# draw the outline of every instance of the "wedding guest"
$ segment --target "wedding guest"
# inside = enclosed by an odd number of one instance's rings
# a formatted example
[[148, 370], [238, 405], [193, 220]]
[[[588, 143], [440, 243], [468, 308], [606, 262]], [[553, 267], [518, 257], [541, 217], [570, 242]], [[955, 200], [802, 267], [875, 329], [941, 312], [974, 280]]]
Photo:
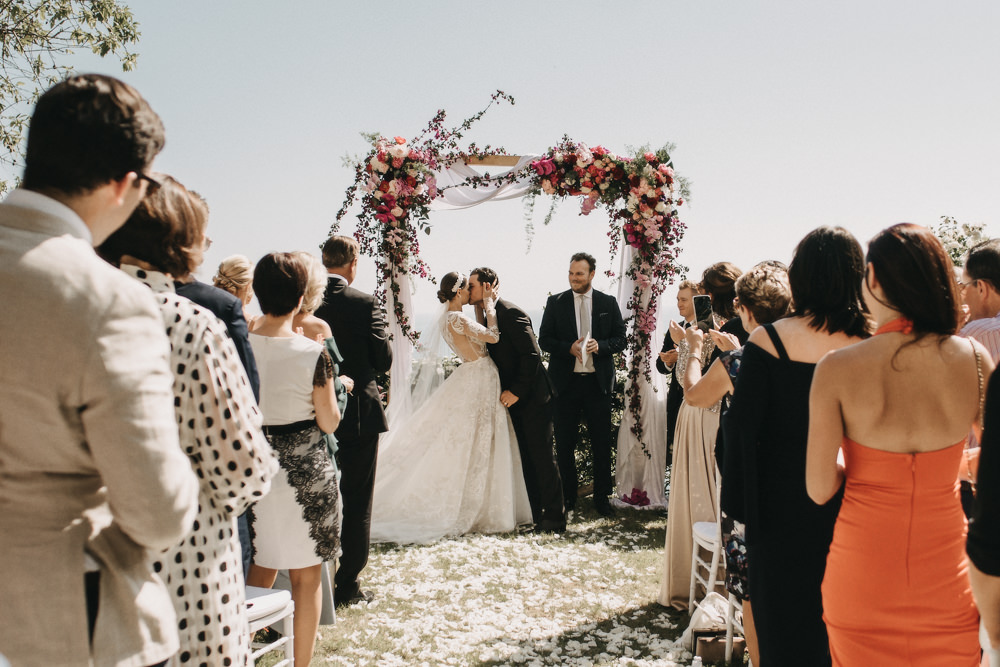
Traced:
[[969, 250], [965, 259], [960, 285], [960, 295], [963, 303], [968, 309], [968, 322], [961, 330], [961, 335], [973, 338], [985, 346], [994, 362], [1000, 362], [1000, 239], [992, 239], [981, 243]]
[[233, 255], [226, 258], [221, 262], [213, 279], [213, 285], [231, 294], [239, 299], [242, 304], [244, 319], [248, 324], [252, 318], [247, 309], [253, 298], [252, 279], [254, 266], [247, 257], [240, 255]]
[[[729, 333], [737, 338], [740, 346], [744, 345], [749, 337], [749, 333], [743, 326], [733, 307], [733, 301], [736, 295], [735, 288], [735, 283], [742, 271], [730, 262], [719, 262], [710, 266], [703, 272], [701, 285], [704, 292], [711, 297], [713, 312], [724, 322], [719, 330], [724, 333]], [[722, 352], [717, 350], [716, 358]]]
[[353, 380], [353, 390], [349, 397], [343, 420], [335, 434], [338, 442], [337, 463], [340, 470], [343, 507], [342, 555], [336, 572], [334, 596], [338, 606], [372, 601], [374, 595], [360, 586], [359, 577], [368, 562], [372, 503], [379, 435], [388, 429], [375, 374], [387, 372], [391, 366], [392, 351], [386, 330], [384, 315], [373, 296], [349, 287], [356, 277], [359, 245], [352, 237], [334, 235], [323, 246], [322, 257], [329, 276], [323, 304], [317, 309], [316, 316], [328, 323], [344, 360], [340, 372]]
[[171, 592], [178, 621], [180, 648], [177, 664], [222, 664], [223, 657], [242, 665], [250, 659], [250, 641], [240, 543], [235, 518], [268, 491], [279, 464], [261, 431], [261, 415], [237, 351], [222, 322], [208, 310], [175, 293], [175, 276], [189, 274], [200, 262], [206, 242], [207, 206], [170, 176], [158, 175], [159, 186], [150, 191], [125, 223], [100, 246], [98, 253], [155, 292], [171, 349], [171, 366], [174, 370], [174, 407], [180, 430], [180, 443], [200, 481], [199, 508], [191, 534], [164, 552], [153, 554], [153, 567]]
[[976, 342], [956, 336], [958, 296], [947, 253], [929, 228], [899, 223], [877, 234], [869, 243], [863, 284], [865, 300], [877, 327], [874, 337], [847, 348], [832, 351], [817, 365], [811, 390], [806, 482], [809, 495], [818, 505], [826, 503], [843, 488], [843, 500], [830, 547], [822, 587], [823, 613], [834, 665], [979, 665], [978, 616], [970, 588], [965, 547], [966, 522], [959, 501], [956, 480], [966, 438], [972, 424], [979, 419], [984, 392], [984, 379], [995, 367], [987, 352]]
[[[717, 515], [717, 479], [715, 461], [713, 456], [722, 405], [722, 396], [704, 408], [695, 406], [685, 400], [679, 409], [672, 457], [663, 574], [659, 598], [660, 604], [684, 610], [689, 609], [691, 563], [693, 546], [692, 529], [694, 523], [702, 521], [714, 522]], [[693, 385], [694, 374], [687, 369], [700, 368], [710, 362], [716, 347], [714, 339], [705, 340], [698, 329], [707, 323], [700, 320], [685, 330], [675, 322], [670, 322], [670, 333], [677, 341], [677, 360], [675, 371], [685, 392]], [[724, 320], [713, 313], [712, 329], [721, 326]]]
[[[497, 366], [502, 390], [500, 401], [508, 409], [515, 432], [532, 515], [537, 532], [565, 532], [566, 523], [561, 482], [554, 458], [553, 404], [554, 400], [553, 386], [541, 358], [541, 351], [533, 330], [530, 318], [522, 309], [508, 300], [501, 298], [496, 301], [497, 324], [500, 335], [499, 341], [487, 345], [490, 356]], [[499, 287], [499, 275], [489, 267], [477, 267], [469, 273], [469, 302], [482, 311], [485, 292]]]
[[[666, 401], [667, 425], [667, 459], [671, 461], [678, 413], [684, 398], [683, 389], [676, 373], [674, 371], [677, 358], [676, 343], [669, 330], [665, 335], [660, 352], [655, 362], [655, 367], [661, 374], [670, 376]], [[699, 284], [689, 280], [684, 280], [679, 285], [676, 299], [677, 309], [683, 321], [682, 325], [685, 329], [694, 324], [695, 316], [693, 297], [701, 293]]]
[[[726, 588], [742, 602], [744, 633], [752, 664], [759, 665], [760, 659], [753, 619], [753, 612], [747, 588], [747, 567], [743, 498], [743, 467], [739, 448], [726, 448], [721, 430], [716, 445], [716, 461], [721, 471], [720, 493], [722, 542], [726, 560]], [[787, 269], [778, 262], [763, 262], [736, 279], [734, 306], [745, 330], [751, 332], [759, 326], [776, 321], [787, 314], [791, 299]], [[708, 407], [733, 392], [742, 359], [742, 347], [722, 353], [702, 377], [700, 365], [688, 365], [687, 376], [692, 384], [686, 393], [686, 401], [695, 407]], [[704, 334], [695, 328], [691, 343], [692, 355], [697, 356]], [[719, 348], [735, 342], [722, 333], [710, 332]]]
[[984, 410], [985, 424], [983, 429], [982, 452], [979, 462], [975, 506], [969, 525], [966, 550], [971, 562], [969, 573], [972, 589], [981, 617], [980, 641], [988, 656], [988, 666], [995, 667], [1000, 666], [1000, 533], [995, 529], [1000, 522], [1000, 373], [994, 371], [990, 378]]
[[624, 350], [626, 331], [618, 303], [614, 297], [593, 289], [592, 282], [596, 269], [596, 259], [583, 252], [571, 256], [569, 268], [569, 290], [549, 297], [541, 321], [538, 341], [542, 349], [550, 353], [548, 372], [556, 389], [555, 422], [555, 440], [566, 511], [574, 509], [578, 491], [578, 480], [575, 455], [581, 418], [586, 421], [590, 442], [594, 484], [593, 498], [596, 511], [605, 518], [615, 513], [608, 500], [612, 490], [611, 451], [611, 395], [614, 388], [614, 354]]
[[101, 75], [78, 75], [55, 85], [38, 99], [30, 123], [22, 184], [0, 206], [0, 306], [8, 316], [0, 319], [0, 533], [4, 542], [0, 554], [0, 652], [15, 665], [162, 664], [178, 649], [177, 627], [168, 591], [147, 562], [146, 551], [171, 547], [187, 533], [197, 510], [198, 482], [178, 444], [168, 343], [153, 293], [99, 258], [92, 249], [124, 223], [153, 182], [147, 173], [165, 141], [161, 121], [136, 90], [121, 81]]
[[843, 228], [821, 227], [809, 233], [798, 245], [788, 271], [793, 305], [791, 316], [755, 329], [744, 349], [741, 366], [731, 405], [723, 421], [726, 448], [739, 448], [744, 468], [748, 590], [751, 597], [762, 665], [830, 665], [829, 644], [822, 616], [821, 583], [839, 502], [839, 495], [820, 507], [807, 496], [805, 485], [806, 440], [809, 421], [808, 393], [816, 363], [829, 351], [851, 345], [868, 336], [868, 322], [860, 291], [864, 261], [859, 243]]
[[294, 253], [308, 266], [309, 276], [302, 304], [293, 321], [294, 330], [302, 329], [302, 334], [313, 340], [325, 340], [332, 337], [331, 327], [327, 322], [314, 315], [315, 311], [323, 304], [324, 296], [328, 281], [328, 274], [321, 260], [308, 252], [300, 251]]
[[266, 437], [278, 455], [281, 468], [273, 480], [271, 493], [253, 506], [254, 560], [247, 584], [270, 589], [279, 569], [288, 569], [295, 609], [293, 625], [296, 663], [309, 665], [316, 639], [322, 606], [321, 595], [322, 566], [338, 556], [340, 537], [340, 500], [336, 471], [321, 435], [335, 431], [341, 419], [335, 396], [332, 361], [321, 344], [293, 332], [292, 321], [301, 304], [308, 280], [308, 266], [293, 253], [270, 253], [256, 264], [253, 287], [265, 319], [249, 337], [262, 374], [261, 403]]

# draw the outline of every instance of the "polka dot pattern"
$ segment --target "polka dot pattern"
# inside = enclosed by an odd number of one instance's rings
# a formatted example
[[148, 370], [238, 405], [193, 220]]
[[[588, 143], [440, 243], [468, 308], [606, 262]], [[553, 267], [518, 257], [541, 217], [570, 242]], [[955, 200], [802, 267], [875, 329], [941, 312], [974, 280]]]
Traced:
[[245, 610], [245, 591], [235, 517], [270, 489], [270, 481], [278, 469], [277, 458], [260, 430], [261, 418], [240, 359], [223, 323], [210, 313], [174, 293], [172, 282], [162, 273], [136, 270], [133, 274], [158, 293], [161, 312], [171, 347], [171, 359], [175, 374], [175, 408], [181, 443], [201, 483], [199, 510], [191, 533], [179, 544], [156, 557], [152, 566], [171, 592], [177, 614], [181, 649], [168, 664], [188, 666], [249, 665], [249, 633]]

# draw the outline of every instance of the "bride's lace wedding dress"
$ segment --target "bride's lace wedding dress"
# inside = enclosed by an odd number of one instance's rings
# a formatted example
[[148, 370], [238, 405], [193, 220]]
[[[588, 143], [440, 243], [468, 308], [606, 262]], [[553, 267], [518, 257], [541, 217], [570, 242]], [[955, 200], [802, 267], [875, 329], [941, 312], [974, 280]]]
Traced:
[[497, 368], [486, 352], [486, 344], [500, 340], [494, 312], [487, 312], [487, 328], [458, 311], [447, 311], [442, 324], [442, 337], [463, 362], [406, 422], [392, 430], [379, 449], [370, 533], [375, 542], [422, 543], [471, 532], [506, 532], [532, 520], [515, 434], [508, 413], [499, 400], [501, 389]]

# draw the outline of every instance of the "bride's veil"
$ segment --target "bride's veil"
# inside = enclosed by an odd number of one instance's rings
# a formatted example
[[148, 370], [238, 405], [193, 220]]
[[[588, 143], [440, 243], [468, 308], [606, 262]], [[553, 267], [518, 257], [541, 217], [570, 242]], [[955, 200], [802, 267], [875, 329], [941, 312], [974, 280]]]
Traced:
[[381, 445], [386, 446], [394, 439], [393, 435], [403, 432], [407, 424], [444, 380], [444, 360], [447, 354], [442, 337], [442, 331], [447, 313], [448, 304], [444, 303], [435, 313], [431, 326], [421, 332], [420, 341], [415, 352], [409, 387], [391, 386], [390, 400], [387, 412], [389, 431], [382, 436]]

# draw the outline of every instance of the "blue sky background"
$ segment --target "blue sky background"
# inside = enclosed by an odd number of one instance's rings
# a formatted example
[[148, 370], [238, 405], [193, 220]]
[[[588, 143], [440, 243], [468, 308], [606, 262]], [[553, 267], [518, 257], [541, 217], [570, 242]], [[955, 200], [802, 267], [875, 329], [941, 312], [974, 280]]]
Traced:
[[[693, 199], [682, 213], [688, 227], [682, 260], [695, 276], [714, 261], [728, 260], [745, 269], [763, 259], [789, 260], [796, 241], [819, 224], [843, 224], [864, 242], [878, 230], [899, 220], [934, 225], [942, 214], [984, 224], [995, 234], [1000, 198], [1000, 87], [996, 83], [1000, 60], [1000, 4], [993, 2], [672, 2], [303, 2], [137, 0], [128, 3], [142, 27], [137, 70], [122, 75], [116, 62], [85, 55], [73, 58], [78, 70], [114, 73], [137, 87], [164, 119], [169, 143], [155, 166], [204, 194], [213, 208], [209, 231], [214, 242], [200, 275], [208, 279], [221, 258], [239, 252], [255, 259], [272, 250], [318, 250], [353, 174], [340, 164], [342, 155], [367, 151], [360, 130], [413, 137], [441, 107], [455, 124], [482, 107], [498, 87], [517, 98], [517, 105], [494, 108], [467, 138], [504, 147], [513, 153], [542, 152], [566, 135], [622, 153], [629, 146], [675, 142], [675, 168], [692, 181]], [[437, 274], [487, 263], [501, 272], [504, 296], [537, 313], [548, 292], [565, 289], [569, 254], [589, 250], [607, 268], [607, 217], [599, 211], [580, 218], [576, 201], [562, 203], [551, 227], [540, 226], [550, 200], [539, 197], [533, 248], [527, 256], [521, 203], [493, 203], [467, 211], [435, 213], [433, 233], [423, 244], [424, 256]], [[375, 272], [371, 263], [364, 263], [356, 286], [374, 290]], [[417, 294], [418, 309], [429, 308], [431, 289]], [[596, 286], [615, 291], [602, 276]]]

